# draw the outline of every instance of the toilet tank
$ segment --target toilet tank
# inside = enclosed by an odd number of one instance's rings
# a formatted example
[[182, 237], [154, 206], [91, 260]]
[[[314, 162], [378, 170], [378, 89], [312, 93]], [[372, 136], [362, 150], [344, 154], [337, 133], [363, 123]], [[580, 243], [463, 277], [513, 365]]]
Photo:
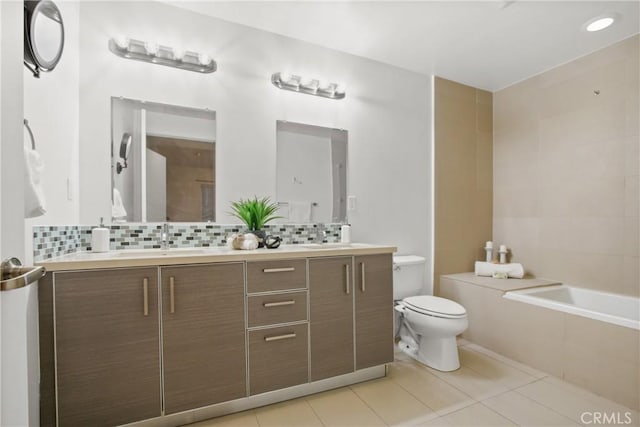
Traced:
[[397, 255], [393, 257], [393, 288], [394, 300], [402, 299], [411, 296], [419, 295], [422, 292], [425, 266], [425, 258], [420, 256], [412, 255]]

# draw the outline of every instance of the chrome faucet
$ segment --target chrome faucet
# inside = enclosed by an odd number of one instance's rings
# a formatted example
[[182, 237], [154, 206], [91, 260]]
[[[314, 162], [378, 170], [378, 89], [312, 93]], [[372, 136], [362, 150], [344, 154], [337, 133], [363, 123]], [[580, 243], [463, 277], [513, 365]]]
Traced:
[[169, 249], [169, 224], [164, 222], [163, 227], [163, 231], [161, 234], [161, 249], [164, 250]]

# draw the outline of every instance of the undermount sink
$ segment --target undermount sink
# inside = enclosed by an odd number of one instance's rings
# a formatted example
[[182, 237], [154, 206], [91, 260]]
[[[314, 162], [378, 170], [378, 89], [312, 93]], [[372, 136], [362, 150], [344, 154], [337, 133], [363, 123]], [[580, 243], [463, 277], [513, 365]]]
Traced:
[[336, 242], [338, 243], [317, 243], [301, 244], [300, 246], [305, 248], [312, 249], [323, 249], [327, 250], [332, 249], [346, 249], [353, 248], [358, 246], [357, 244], [349, 243], [342, 243]]
[[162, 256], [183, 256], [203, 254], [206, 252], [206, 249], [198, 248], [190, 249], [184, 249], [177, 248], [173, 249], [155, 249], [133, 250], [124, 250], [116, 252], [115, 255], [118, 257], [139, 257]]

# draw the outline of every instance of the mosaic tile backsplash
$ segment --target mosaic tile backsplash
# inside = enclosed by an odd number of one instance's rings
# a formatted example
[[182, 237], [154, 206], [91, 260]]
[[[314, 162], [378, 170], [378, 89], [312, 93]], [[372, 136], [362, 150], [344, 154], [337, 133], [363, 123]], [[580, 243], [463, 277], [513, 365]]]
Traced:
[[[91, 230], [98, 225], [91, 226], [33, 226], [33, 239], [34, 261], [40, 261], [79, 251], [91, 251]], [[170, 223], [168, 241], [171, 248], [226, 246], [226, 238], [234, 233], [242, 232], [246, 229], [242, 225]], [[160, 248], [163, 229], [163, 224], [152, 224], [137, 223], [133, 224], [110, 224], [110, 250]], [[281, 236], [283, 244], [301, 244], [313, 242], [339, 242], [341, 224], [337, 223], [324, 224], [324, 229], [317, 224], [276, 224], [264, 226], [267, 235]]]

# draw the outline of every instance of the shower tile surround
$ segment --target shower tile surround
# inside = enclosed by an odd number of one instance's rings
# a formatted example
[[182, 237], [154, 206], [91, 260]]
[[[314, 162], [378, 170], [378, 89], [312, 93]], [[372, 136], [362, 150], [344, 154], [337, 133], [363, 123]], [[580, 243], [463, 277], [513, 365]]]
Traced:
[[[33, 226], [33, 235], [34, 261], [36, 262], [60, 256], [78, 251], [91, 251], [91, 230], [98, 225], [72, 225], [70, 226]], [[169, 231], [168, 242], [170, 248], [201, 247], [225, 246], [227, 237], [232, 234], [242, 232], [244, 227], [238, 224], [209, 224], [169, 223]], [[161, 237], [163, 230], [163, 224], [153, 223], [110, 224], [110, 249], [115, 250], [160, 248]], [[281, 237], [283, 244], [303, 244], [318, 241], [320, 230], [317, 224], [274, 224], [265, 226], [266, 235], [275, 235]], [[340, 241], [340, 223], [333, 223], [324, 225], [325, 234], [323, 242], [331, 243]]]

